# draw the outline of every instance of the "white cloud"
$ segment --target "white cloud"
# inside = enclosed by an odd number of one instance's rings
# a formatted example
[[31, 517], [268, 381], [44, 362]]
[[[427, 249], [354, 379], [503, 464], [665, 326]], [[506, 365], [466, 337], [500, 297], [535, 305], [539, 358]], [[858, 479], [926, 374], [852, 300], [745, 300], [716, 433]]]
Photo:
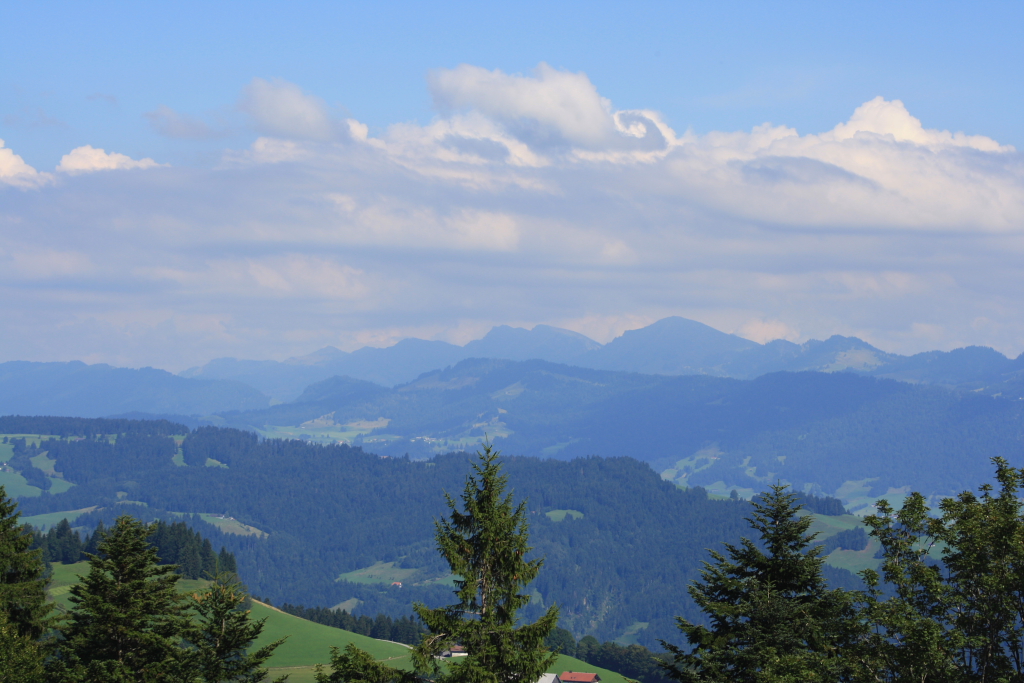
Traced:
[[789, 341], [799, 341], [801, 336], [798, 331], [793, 329], [783, 322], [778, 320], [753, 319], [746, 322], [736, 331], [737, 335], [762, 344], [770, 341], [782, 339]]
[[297, 85], [281, 80], [268, 81], [260, 78], [256, 78], [246, 87], [239, 104], [240, 109], [249, 115], [258, 131], [267, 135], [308, 140], [327, 141], [337, 138], [341, 129], [331, 116], [325, 103], [320, 98], [307, 94]]
[[559, 70], [541, 62], [533, 76], [512, 75], [464, 64], [454, 69], [440, 69], [432, 71], [428, 80], [435, 103], [442, 111], [471, 110], [501, 124], [512, 137], [538, 150], [570, 146], [584, 152], [607, 152], [615, 150], [652, 151], [664, 150], [675, 141], [673, 133], [654, 111], [614, 111], [609, 101], [601, 96], [586, 74]]
[[1011, 147], [1002, 145], [988, 137], [943, 131], [925, 129], [918, 118], [912, 117], [900, 100], [887, 101], [879, 96], [857, 108], [848, 122], [839, 124], [829, 133], [822, 135], [821, 138], [841, 141], [850, 139], [861, 133], [867, 133], [890, 138], [895, 141], [903, 141], [931, 147], [967, 147], [988, 152], [1004, 152], [1013, 151]]
[[0, 139], [0, 184], [5, 184], [24, 189], [36, 188], [52, 180], [52, 175], [45, 173], [41, 173], [26, 163], [21, 157], [5, 146], [4, 140]]
[[[654, 112], [616, 110], [585, 75], [541, 66], [531, 75], [513, 75], [466, 66], [431, 73], [430, 87], [442, 110], [429, 124], [400, 123], [374, 135], [359, 121], [334, 117], [322, 100], [285, 81], [253, 80], [241, 101], [261, 135], [245, 150], [226, 151], [215, 169], [176, 167], [172, 173], [68, 175], [52, 184], [0, 146], [0, 177], [39, 192], [6, 192], [0, 208], [0, 237], [15, 235], [25, 243], [0, 245], [7, 276], [0, 279], [0, 312], [10, 332], [0, 344], [0, 357], [67, 357], [73, 347], [81, 357], [136, 358], [139, 364], [199, 363], [215, 355], [285, 358], [320, 346], [395, 339], [407, 333], [458, 340], [498, 323], [562, 325], [606, 341], [622, 331], [677, 313], [760, 341], [851, 334], [896, 352], [979, 342], [1016, 353], [1024, 349], [1024, 270], [1024, 155], [987, 137], [927, 128], [897, 100], [872, 99], [831, 130], [810, 133], [768, 123], [749, 130], [677, 133]], [[105, 168], [156, 164], [80, 147], [60, 167]], [[19, 341], [42, 329], [48, 342], [38, 347]]]
[[70, 174], [87, 173], [106, 170], [146, 169], [162, 165], [149, 158], [135, 160], [126, 155], [112, 152], [108, 153], [101, 149], [94, 148], [90, 145], [85, 145], [74, 149], [62, 157], [56, 170]]

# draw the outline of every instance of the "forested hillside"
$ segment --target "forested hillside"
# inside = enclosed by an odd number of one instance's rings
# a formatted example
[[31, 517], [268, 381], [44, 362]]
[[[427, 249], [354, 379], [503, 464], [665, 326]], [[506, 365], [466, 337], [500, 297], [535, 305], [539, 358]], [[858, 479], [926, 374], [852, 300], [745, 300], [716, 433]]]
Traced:
[[912, 488], [933, 495], [948, 495], [986, 480], [993, 455], [1016, 457], [1024, 427], [1024, 403], [1013, 395], [995, 396], [844, 373], [772, 373], [750, 381], [706, 376], [671, 377], [586, 369], [538, 361], [466, 360], [453, 367], [424, 374], [415, 381], [392, 389], [341, 376], [310, 386], [297, 401], [263, 410], [222, 416], [225, 423], [267, 434], [328, 442], [344, 441], [384, 455], [421, 457], [475, 446], [487, 436], [510, 454], [569, 459], [591, 455], [632, 457], [650, 463], [657, 471], [683, 485], [700, 485], [725, 494], [737, 488], [748, 496], [777, 480], [790, 482], [797, 488], [840, 497], [863, 508], [879, 496]]
[[[174, 513], [217, 513], [217, 518], [185, 518], [218, 548], [223, 544], [237, 559], [239, 573], [254, 593], [279, 602], [317, 606], [344, 605], [360, 614], [406, 616], [413, 599], [437, 605], [448, 601], [451, 589], [433, 545], [433, 521], [445, 511], [443, 492], [458, 492], [468, 469], [470, 454], [455, 453], [424, 461], [381, 457], [344, 445], [313, 445], [299, 441], [259, 440], [249, 433], [208, 427], [186, 435], [179, 453], [165, 423], [126, 422], [132, 431], [116, 436], [100, 431], [113, 423], [94, 422], [94, 434], [80, 421], [74, 431], [58, 422], [47, 423], [53, 432], [75, 432], [67, 439], [30, 439], [26, 449], [31, 462], [53, 459], [53, 478], [67, 477], [75, 485], [63, 493], [20, 498], [25, 515], [98, 508], [81, 514], [73, 524], [94, 524], [128, 510], [142, 519], [183, 519]], [[557, 602], [562, 608], [562, 623], [579, 637], [590, 632], [602, 641], [618, 638], [631, 629], [639, 641], [651, 645], [672, 633], [672, 618], [679, 613], [695, 616], [685, 586], [696, 576], [707, 549], [743, 535], [749, 504], [741, 500], [711, 500], [701, 488], [684, 491], [662, 479], [645, 464], [626, 458], [583, 458], [562, 462], [510, 456], [505, 462], [517, 499], [527, 498], [534, 553], [546, 558], [531, 611]], [[222, 533], [207, 522], [228, 523], [239, 533]], [[7, 427], [27, 427], [12, 420]]]

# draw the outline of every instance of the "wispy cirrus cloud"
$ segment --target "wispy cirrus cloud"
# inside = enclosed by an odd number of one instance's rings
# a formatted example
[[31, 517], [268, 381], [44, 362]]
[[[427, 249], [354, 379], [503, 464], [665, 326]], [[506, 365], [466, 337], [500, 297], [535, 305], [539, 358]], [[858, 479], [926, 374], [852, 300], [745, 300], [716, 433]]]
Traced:
[[225, 127], [215, 128], [203, 120], [182, 114], [165, 105], [161, 105], [154, 110], [144, 113], [143, 117], [147, 119], [154, 131], [165, 137], [176, 139], [192, 140], [217, 139], [227, 137], [231, 132]]

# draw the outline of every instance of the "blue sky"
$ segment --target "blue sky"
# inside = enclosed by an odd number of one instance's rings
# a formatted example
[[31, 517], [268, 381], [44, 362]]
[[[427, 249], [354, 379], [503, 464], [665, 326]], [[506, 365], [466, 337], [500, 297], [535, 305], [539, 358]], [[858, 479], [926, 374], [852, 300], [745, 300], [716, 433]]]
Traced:
[[2, 17], [9, 28], [0, 48], [0, 204], [0, 312], [7, 324], [0, 359], [87, 360], [178, 369], [216, 356], [283, 357], [331, 344], [346, 348], [386, 344], [410, 335], [463, 342], [498, 324], [561, 324], [603, 340], [667, 314], [685, 315], [758, 340], [856, 334], [886, 349], [906, 353], [978, 342], [1014, 355], [1024, 350], [1019, 264], [1024, 198], [1021, 121], [1024, 5], [1017, 3], [8, 3]]

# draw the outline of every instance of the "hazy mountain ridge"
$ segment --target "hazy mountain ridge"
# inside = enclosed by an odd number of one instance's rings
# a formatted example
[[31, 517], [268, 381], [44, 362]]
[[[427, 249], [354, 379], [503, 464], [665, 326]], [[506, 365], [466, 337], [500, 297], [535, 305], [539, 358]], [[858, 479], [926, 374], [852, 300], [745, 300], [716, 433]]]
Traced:
[[760, 344], [685, 318], [669, 317], [643, 328], [630, 331], [603, 345], [578, 333], [541, 324], [530, 330], [505, 326], [494, 327], [485, 337], [460, 347], [446, 342], [405, 339], [388, 348], [367, 347], [348, 353], [329, 346], [309, 355], [280, 362], [219, 359], [181, 374], [188, 377], [243, 381], [280, 401], [295, 401], [306, 386], [338, 374], [390, 387], [406, 383], [424, 373], [452, 365], [468, 358], [535, 359], [595, 369], [668, 375], [699, 374], [746, 379], [777, 371], [852, 371], [906, 381], [952, 385], [971, 383], [982, 385], [1019, 379], [1024, 373], [1024, 358], [1012, 360], [986, 347], [969, 347], [948, 352], [934, 351], [908, 356], [886, 353], [855, 337], [833, 336], [825, 340], [812, 340], [799, 345], [782, 339]]
[[701, 485], [721, 494], [735, 488], [747, 496], [780, 479], [800, 489], [839, 497], [851, 505], [862, 506], [883, 495], [901, 495], [912, 489], [931, 495], [948, 495], [981, 482], [990, 475], [990, 458], [1001, 454], [1016, 460], [1024, 427], [1024, 401], [844, 372], [780, 372], [745, 380], [705, 375], [667, 376], [589, 369], [546, 362], [470, 359], [391, 389], [348, 378], [334, 378], [311, 386], [298, 402], [222, 416], [221, 424], [257, 430], [267, 436], [355, 444], [382, 455], [424, 458], [452, 450], [473, 449], [487, 437], [511, 454], [566, 459], [591, 455], [632, 457], [648, 463], [677, 485]]
[[235, 410], [254, 410], [269, 405], [270, 399], [249, 385], [232, 380], [212, 379], [188, 379], [154, 368], [129, 369], [100, 364], [88, 365], [79, 361], [46, 363], [13, 361], [0, 364], [0, 414], [59, 415], [86, 417], [99, 417], [132, 412], [199, 415]]

